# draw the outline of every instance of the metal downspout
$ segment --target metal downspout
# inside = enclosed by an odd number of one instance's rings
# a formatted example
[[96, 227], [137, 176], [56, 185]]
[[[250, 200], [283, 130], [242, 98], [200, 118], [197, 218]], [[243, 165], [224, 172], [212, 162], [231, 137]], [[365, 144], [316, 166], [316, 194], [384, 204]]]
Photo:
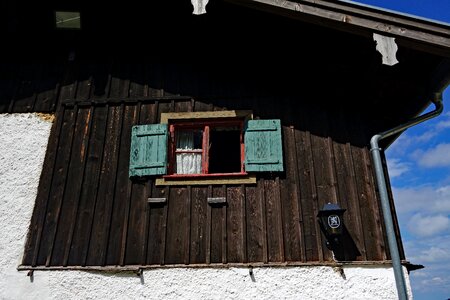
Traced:
[[409, 128], [439, 115], [443, 110], [442, 97], [442, 93], [435, 93], [432, 101], [435, 106], [435, 110], [415, 118], [404, 124], [380, 133], [373, 136], [370, 141], [372, 158], [373, 160], [377, 184], [379, 191], [388, 241], [394, 272], [397, 290], [399, 299], [404, 300], [408, 300], [406, 285], [401, 263], [394, 227], [392, 217], [387, 189], [380, 152], [381, 150], [378, 145], [379, 141], [387, 137], [400, 133]]

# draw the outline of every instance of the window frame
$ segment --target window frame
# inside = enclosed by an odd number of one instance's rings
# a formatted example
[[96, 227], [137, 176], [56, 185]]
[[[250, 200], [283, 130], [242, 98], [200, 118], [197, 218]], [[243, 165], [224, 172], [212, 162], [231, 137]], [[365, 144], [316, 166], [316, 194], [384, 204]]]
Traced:
[[[253, 119], [253, 112], [250, 110], [223, 110], [221, 111], [211, 111], [189, 112], [173, 112], [161, 113], [160, 118], [160, 124], [168, 124], [175, 121], [181, 121], [181, 120], [194, 122], [201, 119], [206, 120], [217, 120], [227, 118], [241, 118], [245, 122]], [[245, 176], [219, 177], [210, 178], [206, 177], [186, 178], [179, 177], [170, 179], [162, 177], [155, 179], [155, 184], [156, 186], [203, 185], [213, 185], [236, 184], [256, 184], [256, 174], [249, 174]]]
[[[230, 118], [193, 119], [185, 120], [175, 120], [169, 123], [168, 159], [168, 174], [162, 177], [166, 179], [185, 179], [208, 178], [233, 177], [241, 177], [249, 175], [245, 170], [245, 154], [244, 133], [245, 119], [241, 117], [240, 118], [232, 117]], [[240, 134], [240, 172], [224, 173], [209, 173], [209, 169], [210, 157], [209, 157], [211, 129], [215, 127], [238, 127]], [[202, 153], [202, 169], [200, 174], [175, 174], [176, 154], [179, 153], [184, 153], [182, 152], [193, 153]], [[193, 150], [181, 151], [176, 149], [177, 140], [177, 131], [190, 129], [199, 129], [203, 131], [202, 138], [202, 147], [201, 151], [197, 150]]]

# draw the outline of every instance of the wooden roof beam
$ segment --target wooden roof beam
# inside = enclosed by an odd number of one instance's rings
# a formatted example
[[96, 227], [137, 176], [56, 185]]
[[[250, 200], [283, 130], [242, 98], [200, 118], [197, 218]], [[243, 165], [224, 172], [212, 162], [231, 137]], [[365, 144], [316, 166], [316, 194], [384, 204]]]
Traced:
[[450, 26], [442, 23], [434, 22], [409, 16], [346, 2], [326, 0], [298, 0], [297, 2], [284, 0], [225, 0], [228, 2], [277, 14], [286, 16], [307, 22], [319, 25], [366, 36], [372, 38], [373, 33], [394, 37], [399, 45], [446, 57], [450, 57]]

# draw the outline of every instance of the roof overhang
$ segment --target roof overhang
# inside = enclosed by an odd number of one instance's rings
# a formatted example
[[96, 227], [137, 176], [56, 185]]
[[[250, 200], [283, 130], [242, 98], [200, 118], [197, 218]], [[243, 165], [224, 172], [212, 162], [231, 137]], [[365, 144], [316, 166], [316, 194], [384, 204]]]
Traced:
[[397, 43], [402, 46], [446, 57], [450, 57], [450, 24], [428, 20], [381, 9], [369, 6], [361, 5], [353, 2], [345, 1], [319, 0], [300, 0], [296, 1], [278, 0], [225, 0], [228, 2], [262, 10], [282, 15], [303, 21], [348, 32], [359, 34], [372, 37], [373, 33], [376, 33], [396, 38]]

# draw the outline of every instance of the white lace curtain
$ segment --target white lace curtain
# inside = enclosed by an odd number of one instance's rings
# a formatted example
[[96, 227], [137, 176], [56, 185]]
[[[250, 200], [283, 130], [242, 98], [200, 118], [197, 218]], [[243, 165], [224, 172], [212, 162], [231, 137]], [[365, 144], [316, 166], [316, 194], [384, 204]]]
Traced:
[[[176, 174], [200, 174], [202, 169], [202, 153], [176, 153]], [[177, 136], [177, 145], [176, 150], [202, 150], [200, 149], [194, 149], [194, 131], [187, 131], [185, 132], [179, 132]]]

